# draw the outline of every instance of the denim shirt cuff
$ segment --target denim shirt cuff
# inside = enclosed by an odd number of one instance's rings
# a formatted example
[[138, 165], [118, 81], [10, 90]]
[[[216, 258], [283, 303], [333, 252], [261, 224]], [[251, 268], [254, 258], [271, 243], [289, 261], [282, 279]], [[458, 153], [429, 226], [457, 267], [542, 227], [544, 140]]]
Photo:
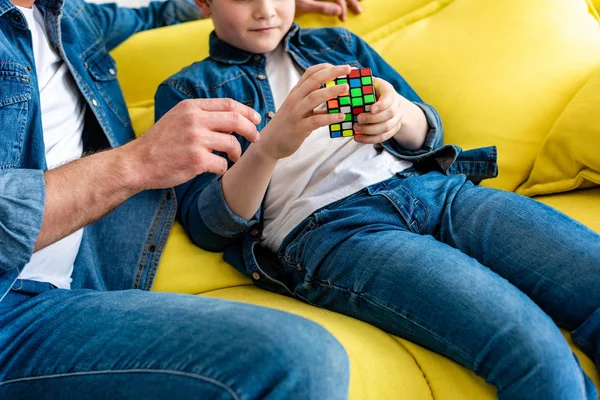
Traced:
[[0, 243], [2, 243], [2, 249], [0, 253], [0, 270], [6, 271], [22, 267], [28, 263], [33, 253], [36, 241], [40, 231], [44, 213], [45, 201], [45, 185], [44, 172], [40, 170], [17, 169], [0, 171]]
[[222, 179], [220, 178], [215, 180], [206, 187], [199, 196], [197, 206], [202, 220], [207, 227], [215, 234], [225, 237], [233, 237], [243, 232], [259, 222], [260, 216], [260, 208], [257, 212], [249, 221], [233, 213], [227, 204], [222, 189]]
[[382, 146], [396, 156], [416, 156], [424, 154], [441, 147], [443, 140], [443, 130], [441, 120], [438, 113], [432, 106], [418, 102], [412, 102], [416, 105], [424, 112], [429, 128], [423, 145], [420, 149], [412, 151], [404, 148], [393, 138], [388, 140], [382, 144]]

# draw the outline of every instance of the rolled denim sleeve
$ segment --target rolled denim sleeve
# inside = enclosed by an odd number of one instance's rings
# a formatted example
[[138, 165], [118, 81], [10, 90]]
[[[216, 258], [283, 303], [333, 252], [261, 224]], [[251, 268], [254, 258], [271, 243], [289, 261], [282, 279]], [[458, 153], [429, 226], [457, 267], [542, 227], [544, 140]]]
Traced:
[[15, 169], [0, 171], [0, 269], [6, 271], [22, 267], [28, 263], [33, 253], [35, 244], [42, 224], [45, 202], [45, 183], [43, 171], [39, 170]]
[[133, 8], [119, 7], [116, 3], [102, 4], [87, 3], [86, 6], [97, 22], [99, 28], [103, 35], [106, 47], [108, 51], [113, 49], [135, 33], [146, 30], [180, 23], [203, 18], [201, 12], [195, 5], [193, 0], [168, 0], [163, 2], [159, 1], [153, 1], [147, 7]]

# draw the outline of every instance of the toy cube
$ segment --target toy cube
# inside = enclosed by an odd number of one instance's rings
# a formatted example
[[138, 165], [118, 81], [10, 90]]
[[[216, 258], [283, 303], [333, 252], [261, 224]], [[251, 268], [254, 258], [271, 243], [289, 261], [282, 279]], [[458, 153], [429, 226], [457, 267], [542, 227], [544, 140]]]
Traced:
[[341, 95], [334, 99], [327, 101], [327, 107], [328, 113], [346, 113], [346, 117], [341, 123], [329, 125], [330, 138], [349, 137], [357, 135], [362, 135], [362, 133], [355, 130], [354, 126], [360, 113], [369, 112], [371, 107], [377, 100], [374, 85], [372, 73], [370, 68], [364, 68], [362, 69], [353, 69], [348, 76], [338, 78], [334, 81], [328, 82], [325, 86], [348, 84], [350, 88], [349, 92]]

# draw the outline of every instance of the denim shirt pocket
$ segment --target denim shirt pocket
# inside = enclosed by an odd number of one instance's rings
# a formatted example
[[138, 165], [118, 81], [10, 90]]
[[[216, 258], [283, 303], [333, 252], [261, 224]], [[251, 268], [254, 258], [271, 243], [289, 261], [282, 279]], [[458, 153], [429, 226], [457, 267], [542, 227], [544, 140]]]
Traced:
[[117, 67], [115, 61], [101, 44], [97, 43], [94, 47], [98, 48], [86, 51], [86, 54], [92, 53], [84, 62], [89, 74], [92, 78], [98, 92], [104, 101], [124, 126], [130, 126], [129, 118], [124, 102], [120, 105], [117, 100], [122, 99], [121, 89], [117, 80]]
[[0, 170], [15, 167], [19, 165], [22, 150], [24, 143], [24, 137], [26, 129], [29, 107], [29, 102], [31, 99], [31, 86], [29, 76], [25, 67], [14, 63], [4, 63], [0, 62], [0, 123], [4, 127], [0, 139]]

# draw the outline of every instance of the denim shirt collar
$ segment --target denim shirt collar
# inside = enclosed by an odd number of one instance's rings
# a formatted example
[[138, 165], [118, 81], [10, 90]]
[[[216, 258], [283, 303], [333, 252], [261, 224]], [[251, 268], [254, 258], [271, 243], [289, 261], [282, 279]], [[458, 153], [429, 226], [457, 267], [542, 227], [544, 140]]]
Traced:
[[[255, 54], [239, 49], [233, 46], [217, 37], [217, 36], [214, 30], [210, 35], [209, 41], [210, 51], [210, 57], [216, 61], [228, 64], [243, 64], [248, 62]], [[290, 50], [290, 42], [296, 42], [301, 45], [302, 43], [302, 31], [297, 23], [293, 23], [290, 29], [284, 38], [285, 48], [286, 52]], [[48, 2], [53, 0], [44, 0]]]
[[[34, 3], [36, 6], [51, 9], [60, 10], [63, 6], [65, 0], [36, 0]], [[11, 10], [17, 7], [9, 0], [0, 0], [0, 17], [6, 13]]]

